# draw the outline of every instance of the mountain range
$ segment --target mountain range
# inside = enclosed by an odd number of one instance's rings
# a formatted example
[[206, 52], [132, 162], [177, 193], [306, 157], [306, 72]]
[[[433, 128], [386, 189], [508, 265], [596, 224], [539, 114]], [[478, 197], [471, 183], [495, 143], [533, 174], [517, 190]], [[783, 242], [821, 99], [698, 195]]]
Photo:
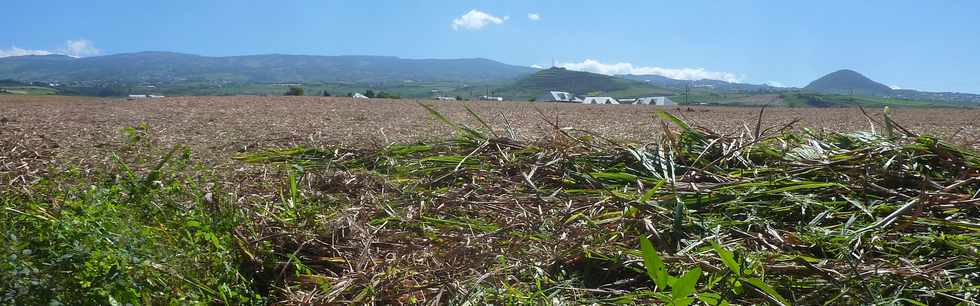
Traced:
[[[440, 82], [456, 84], [471, 91], [474, 86], [492, 87], [521, 98], [533, 97], [546, 90], [567, 90], [577, 94], [596, 93], [629, 96], [696, 90], [702, 92], [763, 94], [777, 92], [797, 91], [841, 95], [854, 95], [919, 100], [980, 103], [980, 95], [946, 92], [928, 92], [892, 89], [853, 70], [839, 70], [819, 78], [802, 88], [776, 87], [764, 84], [735, 83], [716, 80], [679, 80], [657, 75], [624, 75], [610, 76], [585, 72], [575, 72], [557, 68], [543, 69], [512, 65], [482, 58], [456, 59], [408, 59], [389, 56], [323, 56], [278, 54], [214, 57], [179, 53], [149, 51], [80, 58], [57, 55], [23, 56], [0, 58], [0, 78], [26, 82], [56, 83], [81, 88], [99, 88], [140, 84], [192, 86], [222, 84], [266, 84], [326, 82], [350, 84], [410, 84], [414, 82]], [[194, 94], [208, 94], [205, 89]], [[416, 89], [419, 95], [426, 94]]]
[[534, 68], [510, 65], [482, 58], [464, 59], [408, 59], [386, 56], [329, 56], [283, 55], [278, 54], [222, 57], [211, 57], [169, 52], [141, 52], [81, 58], [74, 58], [60, 55], [28, 56], [0, 58], [0, 79], [12, 79], [23, 81], [59, 82], [64, 83], [97, 80], [119, 82], [158, 82], [207, 81], [277, 83], [298, 83], [314, 81], [333, 82], [435, 81], [492, 81], [516, 78], [536, 72]]

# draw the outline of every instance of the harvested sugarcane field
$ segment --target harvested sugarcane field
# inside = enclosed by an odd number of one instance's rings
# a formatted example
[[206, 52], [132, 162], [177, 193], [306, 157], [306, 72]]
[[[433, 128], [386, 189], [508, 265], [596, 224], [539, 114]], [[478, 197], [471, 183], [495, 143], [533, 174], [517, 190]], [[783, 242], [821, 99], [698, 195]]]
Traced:
[[92, 300], [228, 304], [709, 304], [970, 304], [978, 297], [980, 226], [980, 159], [977, 152], [980, 110], [967, 108], [826, 108], [582, 105], [553, 103], [354, 99], [329, 97], [170, 97], [151, 101], [104, 98], [0, 96], [0, 166], [3, 243], [2, 301], [24, 304]]
[[0, 305], [274, 305], [653, 305], [676, 306], [773, 305], [980, 305], [980, 77], [979, 2], [729, 1], [454, 1], [304, 0], [278, 1], [47, 1], [4, 2], [0, 30]]

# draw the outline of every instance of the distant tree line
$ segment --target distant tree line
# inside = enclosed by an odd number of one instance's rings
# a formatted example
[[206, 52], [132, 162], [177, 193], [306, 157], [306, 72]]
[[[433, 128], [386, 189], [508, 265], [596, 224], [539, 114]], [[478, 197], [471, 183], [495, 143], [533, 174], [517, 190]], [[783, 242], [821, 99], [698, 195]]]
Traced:
[[29, 84], [14, 80], [15, 79], [0, 79], [0, 86], [22, 86], [29, 85]]
[[[372, 90], [368, 90], [363, 94], [369, 98], [394, 99], [401, 99], [400, 95], [383, 91], [376, 92]], [[286, 96], [302, 96], [306, 93], [302, 87], [290, 87], [285, 93]], [[327, 91], [325, 90], [322, 92], [322, 96], [327, 97], [333, 96]], [[354, 94], [353, 92], [349, 92], [345, 95], [348, 97], [352, 97]]]
[[368, 97], [368, 98], [372, 98], [393, 99], [400, 99], [400, 95], [389, 93], [382, 91], [380, 91], [376, 93], [375, 92], [371, 90], [367, 90], [364, 95]]
[[130, 94], [130, 89], [125, 87], [105, 86], [107, 87], [71, 87], [61, 88], [58, 90], [58, 94], [65, 95], [92, 96], [103, 97], [122, 97]]
[[[400, 95], [396, 94], [389, 93], [382, 91], [375, 92], [372, 90], [369, 90], [365, 91], [364, 96], [371, 98], [395, 99], [401, 99]], [[353, 92], [349, 92], [345, 95], [348, 97], [352, 97], [354, 94]]]
[[288, 96], [303, 96], [304, 94], [304, 89], [301, 87], [291, 87], [286, 91], [285, 95]]

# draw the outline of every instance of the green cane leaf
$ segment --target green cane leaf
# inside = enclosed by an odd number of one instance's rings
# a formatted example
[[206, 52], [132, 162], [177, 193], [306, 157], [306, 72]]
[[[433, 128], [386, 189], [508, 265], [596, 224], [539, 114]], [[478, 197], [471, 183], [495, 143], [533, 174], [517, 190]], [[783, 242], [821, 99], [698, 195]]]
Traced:
[[641, 236], [640, 240], [642, 256], [648, 275], [655, 283], [658, 289], [662, 290], [667, 288], [667, 275], [666, 268], [649, 239]]

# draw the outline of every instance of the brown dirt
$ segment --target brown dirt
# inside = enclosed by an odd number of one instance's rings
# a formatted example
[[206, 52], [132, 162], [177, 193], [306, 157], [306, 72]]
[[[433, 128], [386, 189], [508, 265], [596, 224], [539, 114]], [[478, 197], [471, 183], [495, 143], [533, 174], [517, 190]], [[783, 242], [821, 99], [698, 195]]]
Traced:
[[[30, 96], [0, 96], [0, 141], [7, 144], [20, 143], [28, 150], [47, 150], [57, 154], [84, 158], [104, 154], [102, 149], [123, 141], [121, 129], [146, 123], [163, 145], [185, 144], [209, 161], [226, 160], [236, 152], [292, 144], [367, 146], [396, 142], [416, 141], [449, 136], [453, 130], [431, 116], [413, 100], [360, 100], [332, 97], [176, 97], [157, 100], [139, 100]], [[609, 138], [632, 141], [649, 140], [661, 131], [655, 113], [658, 107], [625, 105], [579, 105], [544, 103], [446, 102], [422, 101], [431, 104], [452, 120], [475, 125], [462, 106], [467, 105], [496, 128], [512, 127], [522, 137], [546, 136], [552, 129], [537, 110], [560, 126], [589, 130]], [[976, 148], [980, 139], [980, 109], [937, 108], [933, 109], [896, 109], [894, 118], [910, 130], [938, 135], [958, 144]], [[868, 130], [870, 124], [857, 108], [818, 109], [814, 108], [771, 108], [766, 110], [764, 126], [780, 126], [800, 117], [798, 126], [830, 131]], [[664, 107], [669, 111], [697, 125], [728, 133], [743, 133], [755, 127], [759, 109], [742, 107]], [[869, 114], [881, 121], [881, 109], [868, 109]]]

